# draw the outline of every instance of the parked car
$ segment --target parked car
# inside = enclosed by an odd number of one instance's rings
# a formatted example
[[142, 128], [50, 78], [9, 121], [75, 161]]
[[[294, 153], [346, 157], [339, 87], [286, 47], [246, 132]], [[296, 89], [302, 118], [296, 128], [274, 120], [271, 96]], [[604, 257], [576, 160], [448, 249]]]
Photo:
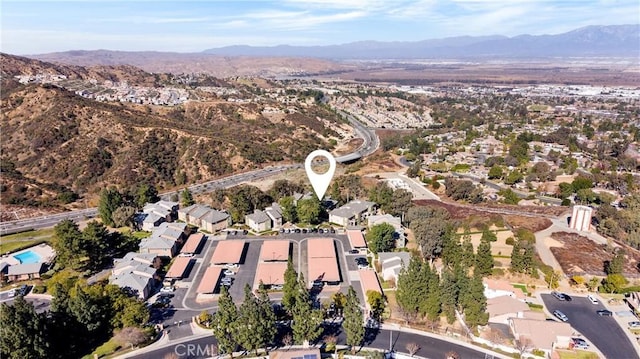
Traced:
[[556, 291], [552, 291], [551, 294], [557, 299], [561, 301], [564, 301], [565, 299], [565, 295]]
[[18, 289], [17, 293], [19, 296], [23, 296], [27, 295], [31, 287], [27, 285], [23, 285]]
[[598, 299], [594, 296], [595, 295], [589, 294], [587, 297], [589, 301], [593, 304], [597, 304], [599, 303]]
[[611, 316], [614, 314], [611, 311], [607, 310], [597, 310], [597, 314], [601, 316]]
[[640, 328], [640, 321], [631, 321], [633, 322], [629, 322], [628, 325], [629, 328]]
[[7, 294], [8, 298], [12, 298], [15, 297], [17, 291], [16, 289], [12, 289], [7, 292]]
[[564, 296], [564, 300], [567, 301], [572, 301], [572, 297], [565, 293], [560, 293]]
[[584, 339], [580, 338], [571, 338], [571, 343], [573, 348], [578, 349], [588, 349], [589, 347], [589, 345]]
[[226, 277], [222, 279], [221, 282], [222, 285], [231, 285], [233, 282], [232, 278], [228, 277]]
[[352, 249], [348, 252], [351, 254], [358, 254], [361, 252], [357, 249]]
[[175, 287], [171, 286], [165, 286], [159, 290], [161, 291], [159, 292], [164, 293], [171, 293], [175, 291]]
[[239, 267], [240, 266], [236, 263], [228, 263], [224, 265], [225, 268], [230, 269], [235, 269]]
[[271, 285], [270, 289], [275, 290], [277, 290], [278, 291], [283, 289], [283, 286], [281, 285]]
[[333, 227], [329, 229], [330, 233], [332, 233], [332, 234], [337, 232], [335, 230]]
[[562, 312], [558, 310], [555, 310], [553, 313], [553, 315], [557, 317], [559, 319], [564, 322], [568, 321], [568, 317]]
[[235, 272], [232, 270], [228, 269], [223, 272], [223, 274], [226, 276], [231, 276], [235, 275]]

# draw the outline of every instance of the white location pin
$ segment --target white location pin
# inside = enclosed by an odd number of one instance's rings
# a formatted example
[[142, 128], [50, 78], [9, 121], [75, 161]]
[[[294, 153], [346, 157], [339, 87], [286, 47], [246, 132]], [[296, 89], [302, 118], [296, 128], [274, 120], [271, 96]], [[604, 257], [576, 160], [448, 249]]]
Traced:
[[[308, 155], [305, 161], [305, 167], [306, 173], [319, 200], [321, 201], [333, 177], [336, 167], [336, 160], [330, 153], [324, 150], [315, 150]], [[311, 167], [313, 159], [317, 157], [325, 157], [329, 163], [329, 168], [327, 172], [322, 174], [315, 173]]]

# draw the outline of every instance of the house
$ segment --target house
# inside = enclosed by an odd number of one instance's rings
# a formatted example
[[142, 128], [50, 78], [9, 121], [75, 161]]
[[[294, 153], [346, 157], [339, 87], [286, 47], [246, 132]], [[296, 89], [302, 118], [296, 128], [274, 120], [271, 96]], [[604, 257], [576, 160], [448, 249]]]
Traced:
[[269, 230], [272, 228], [272, 220], [266, 212], [256, 209], [253, 214], [245, 215], [245, 222], [251, 229], [253, 231], [257, 233]]
[[367, 222], [369, 228], [382, 223], [386, 223], [391, 225], [395, 228], [396, 247], [401, 248], [405, 246], [406, 240], [405, 232], [401, 222], [401, 218], [393, 216], [389, 214], [385, 214], [383, 215], [372, 215], [368, 217], [368, 224]]
[[508, 282], [507, 281], [484, 278], [483, 280], [484, 290], [484, 294], [487, 299], [503, 296], [509, 296], [516, 299], [524, 301], [526, 297], [522, 289], [515, 287]]
[[39, 278], [41, 274], [45, 271], [45, 264], [41, 262], [37, 263], [21, 264], [12, 265], [8, 266], [7, 273], [7, 281], [14, 281], [29, 280]]
[[165, 223], [167, 222], [161, 224], [153, 231], [151, 236], [141, 240], [139, 247], [141, 253], [148, 253], [155, 254], [159, 256], [172, 257], [176, 255], [178, 246], [184, 241], [188, 233], [187, 225], [184, 223]]
[[355, 200], [344, 205], [329, 212], [329, 222], [346, 227], [349, 225], [356, 225], [359, 220], [373, 212], [375, 204], [374, 202]]
[[273, 229], [277, 229], [281, 227], [283, 223], [282, 209], [279, 204], [274, 202], [270, 207], [265, 208], [265, 211], [264, 211], [271, 220]]
[[175, 202], [161, 200], [155, 203], [148, 203], [144, 206], [142, 211], [144, 215], [141, 224], [141, 228], [146, 231], [152, 231], [154, 227], [158, 226], [164, 222], [173, 222], [177, 217], [177, 213], [179, 205]]
[[524, 313], [530, 310], [529, 306], [525, 303], [509, 296], [499, 296], [487, 300], [487, 308], [486, 310], [489, 314], [489, 323], [495, 323], [508, 324], [508, 319], [513, 318], [522, 318], [526, 317]]
[[109, 280], [111, 284], [115, 284], [122, 288], [127, 288], [139, 297], [144, 300], [148, 297], [159, 278], [154, 265], [157, 260], [158, 256], [151, 253], [140, 253], [130, 252], [120, 259], [114, 259], [114, 266]]
[[198, 227], [211, 233], [221, 230], [231, 225], [231, 218], [228, 213], [216, 210], [204, 205], [196, 204], [178, 210], [178, 218], [183, 221], [194, 226]]
[[545, 351], [548, 355], [552, 352], [554, 348], [569, 348], [570, 338], [575, 334], [569, 323], [552, 321], [544, 321], [532, 319], [520, 318], [509, 318], [508, 322], [515, 339], [522, 341], [526, 340], [530, 341], [532, 348], [539, 349]]
[[409, 252], [379, 252], [377, 260], [381, 267], [381, 274], [382, 278], [386, 281], [393, 280], [397, 285], [398, 281], [398, 277], [402, 269], [409, 265], [410, 260], [411, 256]]

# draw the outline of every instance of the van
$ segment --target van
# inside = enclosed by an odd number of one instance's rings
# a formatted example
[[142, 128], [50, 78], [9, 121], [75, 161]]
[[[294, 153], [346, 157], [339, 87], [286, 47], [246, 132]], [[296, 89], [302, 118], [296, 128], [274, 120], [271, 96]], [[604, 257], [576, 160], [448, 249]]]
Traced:
[[599, 303], [598, 299], [594, 296], [595, 295], [589, 294], [587, 297], [589, 301], [593, 304], [599, 304]]

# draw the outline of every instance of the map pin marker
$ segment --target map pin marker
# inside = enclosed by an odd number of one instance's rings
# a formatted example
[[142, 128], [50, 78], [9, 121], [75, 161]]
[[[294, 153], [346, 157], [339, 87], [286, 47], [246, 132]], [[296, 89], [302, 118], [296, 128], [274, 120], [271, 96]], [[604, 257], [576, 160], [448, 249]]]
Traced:
[[[321, 201], [333, 177], [336, 167], [336, 160], [330, 153], [324, 150], [315, 150], [308, 155], [305, 161], [305, 168], [307, 176], [312, 185], [315, 193], [319, 200]], [[311, 167], [313, 159], [317, 157], [325, 157], [329, 163], [329, 168], [327, 172], [322, 174], [315, 173]]]

